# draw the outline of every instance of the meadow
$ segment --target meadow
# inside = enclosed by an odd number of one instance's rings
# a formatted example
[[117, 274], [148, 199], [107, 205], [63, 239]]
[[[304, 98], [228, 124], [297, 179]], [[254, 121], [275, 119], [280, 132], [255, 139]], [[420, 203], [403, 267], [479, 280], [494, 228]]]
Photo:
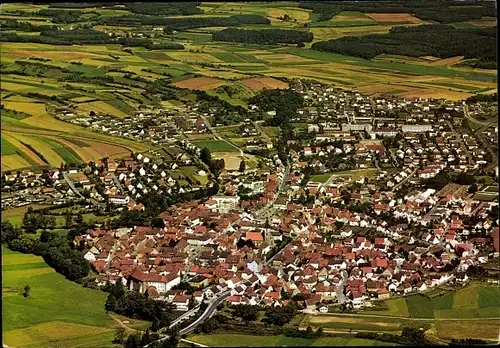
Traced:
[[[67, 280], [47, 265], [41, 257], [11, 251], [2, 246], [2, 271], [3, 275], [2, 290], [3, 306], [2, 310], [3, 342], [9, 346], [34, 348], [39, 347], [66, 347], [70, 346], [81, 347], [114, 347], [111, 342], [118, 322], [104, 311], [104, 304], [106, 300], [106, 293], [96, 290], [86, 288]], [[25, 298], [21, 294], [23, 289], [27, 284], [31, 288], [29, 297]], [[137, 322], [142, 329], [147, 324], [142, 322]]]
[[282, 335], [278, 336], [263, 336], [232, 334], [194, 335], [188, 336], [188, 340], [198, 343], [210, 346], [228, 347], [237, 346], [247, 346], [251, 347], [266, 346], [272, 347], [281, 346], [380, 346], [395, 345], [373, 340], [353, 338], [335, 337], [324, 337], [311, 339], [287, 337]]
[[[498, 337], [498, 325], [500, 325], [500, 289], [494, 286], [474, 283], [456, 291], [438, 290], [429, 291], [429, 296], [437, 295], [431, 298], [419, 294], [400, 298], [395, 298], [375, 303], [378, 309], [369, 309], [358, 311], [359, 316], [344, 316], [333, 314], [313, 316], [305, 319], [300, 325], [322, 326], [331, 329], [342, 330], [350, 329], [354, 330], [383, 331], [399, 331], [405, 326], [419, 325], [428, 329], [430, 334], [443, 339], [458, 338], [475, 338], [494, 339]], [[483, 330], [475, 331], [471, 328], [477, 328], [484, 322]]]

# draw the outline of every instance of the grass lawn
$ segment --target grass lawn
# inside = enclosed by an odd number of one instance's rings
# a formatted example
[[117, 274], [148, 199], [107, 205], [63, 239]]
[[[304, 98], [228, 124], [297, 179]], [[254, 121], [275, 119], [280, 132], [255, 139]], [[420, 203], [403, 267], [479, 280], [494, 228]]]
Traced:
[[311, 339], [297, 338], [287, 337], [282, 335], [276, 336], [259, 336], [251, 335], [229, 334], [213, 334], [211, 335], [193, 335], [188, 337], [189, 340], [210, 346], [230, 347], [233, 346], [246, 346], [250, 347], [259, 346], [359, 346], [384, 346], [388, 344], [383, 342], [365, 339], [334, 337], [326, 337]]
[[[41, 257], [10, 251], [2, 246], [2, 268], [3, 276], [2, 289], [3, 305], [2, 316], [4, 343], [10, 346], [19, 347], [112, 347], [111, 341], [117, 324], [104, 310], [104, 304], [106, 300], [106, 293], [96, 290], [85, 288], [64, 278], [47, 265]], [[26, 299], [20, 294], [25, 285], [29, 285], [31, 289], [30, 296]]]
[[224, 141], [218, 140], [202, 140], [198, 141], [193, 141], [194, 145], [200, 148], [204, 148], [204, 147], [208, 148], [211, 152], [224, 151], [238, 151], [235, 147], [228, 143]]
[[323, 183], [327, 181], [331, 176], [334, 173], [325, 173], [323, 174], [313, 175], [310, 181], [319, 182]]

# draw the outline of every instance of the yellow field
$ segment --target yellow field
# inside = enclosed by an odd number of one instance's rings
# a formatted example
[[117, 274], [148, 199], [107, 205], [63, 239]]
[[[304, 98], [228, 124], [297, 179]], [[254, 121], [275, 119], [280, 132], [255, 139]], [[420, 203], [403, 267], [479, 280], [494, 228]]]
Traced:
[[31, 326], [30, 327], [9, 331], [4, 333], [4, 340], [9, 342], [9, 344], [17, 347], [29, 345], [35, 343], [44, 346], [50, 345], [50, 342], [65, 339], [94, 335], [99, 335], [105, 332], [113, 331], [112, 329], [64, 322], [53, 321]]
[[78, 102], [84, 102], [95, 99], [87, 96], [82, 96], [80, 97], [72, 98], [71, 101]]
[[1, 170], [3, 171], [10, 170], [14, 170], [18, 168], [25, 168], [30, 166], [30, 164], [23, 158], [19, 155], [17, 154], [14, 154], [10, 155], [2, 155], [1, 158]]
[[3, 103], [6, 109], [11, 109], [35, 116], [39, 116], [45, 113], [46, 113], [45, 106], [45, 104], [41, 103], [22, 102], [16, 101], [7, 101]]
[[[44, 165], [44, 162], [34, 153], [27, 147], [20, 142], [19, 140], [12, 136], [6, 131], [2, 131], [2, 137], [3, 137], [22, 152], [28, 156], [32, 160], [40, 165]], [[22, 160], [14, 167], [11, 166], [15, 163], [8, 160], [5, 165], [10, 167], [11, 169], [18, 168], [23, 168], [28, 166], [25, 166], [25, 160], [21, 158]], [[2, 156], [2, 162], [5, 160], [7, 156]], [[9, 156], [13, 156], [13, 155], [9, 155]], [[3, 167], [4, 163], [2, 163]]]
[[292, 18], [293, 19], [295, 19], [300, 22], [304, 22], [308, 21], [310, 16], [309, 12], [305, 10], [295, 9], [273, 8], [271, 8], [266, 11], [267, 16], [275, 18], [282, 17], [286, 14]]
[[77, 105], [77, 110], [80, 111], [88, 112], [93, 111], [97, 113], [108, 114], [112, 116], [119, 117], [125, 117], [128, 115], [127, 114], [117, 109], [111, 105], [106, 103], [102, 101], [94, 101], [96, 102], [85, 103], [81, 103]]
[[453, 309], [474, 308], [479, 308], [479, 289], [480, 287], [476, 284], [473, 285], [469, 286], [456, 292], [453, 299]]
[[66, 163], [50, 146], [43, 142], [39, 140], [26, 135], [22, 135], [18, 133], [9, 133], [16, 139], [30, 145], [45, 157], [45, 158], [51, 166], [59, 167], [62, 163]]

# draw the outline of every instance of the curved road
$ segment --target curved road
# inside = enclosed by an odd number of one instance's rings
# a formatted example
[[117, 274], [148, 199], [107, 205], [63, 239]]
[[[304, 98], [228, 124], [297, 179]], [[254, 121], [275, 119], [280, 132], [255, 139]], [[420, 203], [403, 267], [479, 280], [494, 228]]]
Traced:
[[[217, 306], [224, 302], [231, 293], [231, 289], [227, 289], [221, 293], [215, 298], [211, 299], [207, 307], [200, 317], [198, 318], [192, 323], [185, 328], [181, 329], [179, 332], [179, 336], [189, 333], [195, 329], [201, 323], [208, 318], [217, 310]], [[155, 342], [166, 340], [170, 336], [167, 335]], [[178, 319], [174, 322], [168, 327], [170, 328], [177, 324]], [[149, 345], [144, 346], [145, 348], [149, 346]], [[186, 314], [182, 315], [185, 316]]]

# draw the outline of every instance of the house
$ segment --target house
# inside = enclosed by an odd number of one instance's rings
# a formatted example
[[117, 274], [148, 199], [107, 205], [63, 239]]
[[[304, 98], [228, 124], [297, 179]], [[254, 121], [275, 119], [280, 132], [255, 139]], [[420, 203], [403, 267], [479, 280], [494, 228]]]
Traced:
[[209, 285], [209, 278], [206, 277], [202, 275], [197, 275], [188, 281], [189, 285], [190, 285], [195, 288], [200, 288], [205, 287]]
[[179, 294], [178, 294], [173, 298], [172, 303], [178, 312], [179, 311], [188, 311], [189, 309], [189, 298], [186, 296]]
[[110, 203], [118, 205], [127, 205], [129, 202], [131, 197], [119, 195], [110, 195], [109, 198]]
[[89, 250], [88, 249], [84, 249], [82, 252], [83, 258], [90, 262], [92, 262], [96, 260], [96, 255]]

